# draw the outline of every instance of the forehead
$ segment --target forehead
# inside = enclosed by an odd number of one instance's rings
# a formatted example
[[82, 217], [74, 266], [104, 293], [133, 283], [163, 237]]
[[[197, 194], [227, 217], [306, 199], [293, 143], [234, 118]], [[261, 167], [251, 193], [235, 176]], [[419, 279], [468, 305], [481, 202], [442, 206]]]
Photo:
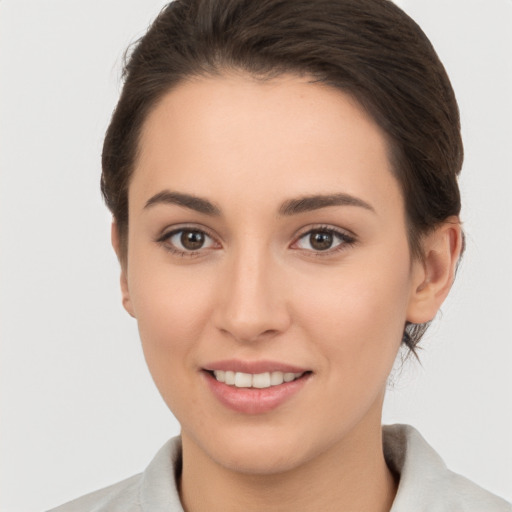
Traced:
[[199, 78], [184, 82], [165, 95], [146, 119], [141, 135], [138, 159], [130, 189], [130, 196], [150, 197], [166, 187], [209, 197], [213, 193], [219, 200], [236, 195], [242, 203], [269, 200], [280, 195], [292, 196], [314, 192], [329, 193], [333, 190], [361, 196], [377, 201], [389, 199], [391, 193], [401, 202], [398, 186], [390, 167], [386, 137], [375, 123], [351, 96], [331, 87], [291, 75], [263, 81], [245, 75], [234, 74], [211, 78]]

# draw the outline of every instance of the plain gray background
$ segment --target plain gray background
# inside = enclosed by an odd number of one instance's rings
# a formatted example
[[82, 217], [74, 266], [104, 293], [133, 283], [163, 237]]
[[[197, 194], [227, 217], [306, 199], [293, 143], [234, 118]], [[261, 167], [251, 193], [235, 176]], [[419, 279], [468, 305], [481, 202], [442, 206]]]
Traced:
[[[1, 343], [1, 473], [0, 510], [7, 512], [42, 510], [141, 471], [168, 437], [178, 433], [178, 425], [157, 393], [145, 366], [135, 323], [121, 308], [117, 262], [109, 245], [110, 217], [99, 195], [100, 155], [103, 135], [119, 92], [122, 55], [127, 45], [141, 35], [165, 2], [154, 0], [0, 0], [0, 73]], [[510, 326], [512, 311], [512, 206], [511, 202], [512, 80], [512, 2], [508, 0], [405, 0], [398, 3], [420, 24], [432, 40], [451, 77], [461, 108], [466, 156], [461, 182], [467, 249], [453, 292], [423, 344], [422, 366], [411, 361], [401, 373], [397, 371], [385, 404], [384, 423], [399, 422], [414, 424], [454, 470], [512, 501], [512, 356]]]

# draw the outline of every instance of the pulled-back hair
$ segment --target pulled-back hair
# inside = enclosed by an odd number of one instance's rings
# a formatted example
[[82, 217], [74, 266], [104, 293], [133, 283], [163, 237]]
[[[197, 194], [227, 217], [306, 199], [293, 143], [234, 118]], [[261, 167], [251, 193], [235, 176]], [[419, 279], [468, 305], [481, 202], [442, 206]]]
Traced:
[[[232, 70], [245, 72], [263, 81], [290, 72], [334, 87], [354, 97], [380, 127], [387, 137], [392, 168], [401, 188], [405, 203], [409, 245], [413, 257], [422, 258], [421, 238], [449, 217], [460, 213], [460, 195], [457, 180], [462, 164], [463, 154], [458, 107], [448, 76], [429, 40], [417, 24], [389, 0], [176, 0], [164, 8], [145, 34], [132, 48], [125, 62], [123, 90], [107, 131], [103, 147], [101, 188], [106, 202], [117, 223], [122, 254], [126, 257], [128, 224], [128, 188], [137, 158], [141, 129], [148, 115], [163, 96], [179, 83], [190, 77], [219, 75]], [[428, 324], [407, 324], [403, 341], [413, 351]]]

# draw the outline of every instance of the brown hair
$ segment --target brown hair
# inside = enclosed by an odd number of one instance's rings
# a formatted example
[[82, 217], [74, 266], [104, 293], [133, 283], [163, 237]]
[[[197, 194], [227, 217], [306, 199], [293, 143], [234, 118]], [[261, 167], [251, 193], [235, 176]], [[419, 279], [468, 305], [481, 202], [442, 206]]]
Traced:
[[[261, 79], [269, 79], [285, 73], [294, 73], [331, 86], [355, 97], [387, 135], [393, 169], [402, 189], [407, 216], [409, 245], [413, 256], [421, 258], [421, 237], [447, 218], [460, 213], [460, 195], [457, 180], [462, 164], [463, 154], [458, 107], [448, 76], [429, 40], [417, 24], [389, 0], [176, 0], [164, 8], [143, 37], [134, 45], [124, 68], [124, 87], [106, 134], [103, 148], [101, 188], [105, 200], [117, 223], [122, 253], [126, 258], [128, 222], [128, 186], [136, 162], [140, 132], [148, 114], [168, 91], [185, 79], [196, 76], [216, 76], [227, 70], [240, 70]], [[405, 329], [403, 342], [413, 351], [427, 326], [408, 324]]]

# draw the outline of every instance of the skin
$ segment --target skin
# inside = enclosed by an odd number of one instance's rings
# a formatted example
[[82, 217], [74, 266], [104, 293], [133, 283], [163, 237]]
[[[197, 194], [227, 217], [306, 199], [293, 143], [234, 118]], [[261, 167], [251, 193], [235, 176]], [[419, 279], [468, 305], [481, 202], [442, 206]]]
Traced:
[[[423, 240], [424, 260], [411, 259], [406, 232], [406, 219], [401, 189], [390, 168], [386, 138], [370, 117], [348, 96], [324, 85], [308, 83], [307, 79], [286, 75], [264, 83], [243, 74], [227, 73], [220, 77], [188, 80], [168, 93], [146, 119], [140, 143], [140, 153], [129, 190], [128, 254], [120, 255], [117, 230], [113, 224], [113, 243], [122, 262], [121, 284], [125, 309], [137, 319], [146, 361], [161, 395], [182, 426], [183, 470], [179, 487], [186, 511], [217, 510], [389, 510], [396, 491], [396, 480], [385, 464], [382, 450], [381, 415], [386, 382], [398, 350], [405, 322], [424, 322], [433, 318], [450, 288], [462, 241], [458, 219], [449, 219]], [[302, 389], [277, 408], [261, 414], [242, 414], [219, 403], [205, 383], [203, 368], [210, 362], [234, 358], [246, 361], [273, 360], [307, 369], [311, 374]], [[370, 206], [334, 205], [290, 215], [278, 214], [285, 201], [315, 194], [349, 194]], [[167, 190], [207, 198], [221, 213], [214, 216], [180, 205], [157, 201], [146, 207], [149, 199]], [[162, 240], [166, 232], [185, 227], [206, 231], [205, 245], [192, 255], [174, 254], [171, 249], [182, 249], [179, 236]], [[328, 227], [351, 237], [353, 242], [335, 236], [329, 250], [314, 250], [310, 230]]]

